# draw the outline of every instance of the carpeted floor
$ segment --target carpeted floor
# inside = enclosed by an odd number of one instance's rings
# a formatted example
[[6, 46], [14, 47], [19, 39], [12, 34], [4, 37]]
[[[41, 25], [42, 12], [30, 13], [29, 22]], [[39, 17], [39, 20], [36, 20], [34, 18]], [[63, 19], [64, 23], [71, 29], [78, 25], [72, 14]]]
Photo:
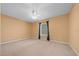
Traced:
[[1, 55], [4, 56], [76, 56], [76, 55], [73, 51], [68, 45], [64, 44], [62, 44], [51, 41], [38, 40], [34, 40], [31, 39], [27, 40], [19, 41], [15, 42], [1, 45], [1, 50], [0, 48], [1, 52]]

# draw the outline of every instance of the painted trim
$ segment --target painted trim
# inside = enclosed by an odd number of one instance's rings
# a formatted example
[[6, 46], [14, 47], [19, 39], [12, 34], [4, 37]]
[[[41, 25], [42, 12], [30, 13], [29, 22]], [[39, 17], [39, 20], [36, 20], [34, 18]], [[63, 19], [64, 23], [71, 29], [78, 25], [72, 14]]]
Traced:
[[0, 43], [1, 44], [6, 44], [19, 41], [27, 39], [28, 38], [24, 38], [24, 39], [15, 40], [4, 42]]
[[70, 45], [69, 45], [72, 49], [77, 55], [78, 57], [79, 55], [79, 53]]
[[69, 45], [69, 43], [65, 42], [63, 42], [55, 40], [49, 40], [51, 41], [63, 44], [65, 44]]

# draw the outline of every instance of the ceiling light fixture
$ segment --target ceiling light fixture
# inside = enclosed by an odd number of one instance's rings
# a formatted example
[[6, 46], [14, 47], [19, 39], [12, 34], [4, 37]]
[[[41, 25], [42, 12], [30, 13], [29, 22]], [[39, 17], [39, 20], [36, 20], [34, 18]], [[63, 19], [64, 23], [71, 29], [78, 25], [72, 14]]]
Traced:
[[32, 19], [37, 19], [38, 17], [37, 16], [37, 12], [38, 11], [34, 10], [32, 12]]

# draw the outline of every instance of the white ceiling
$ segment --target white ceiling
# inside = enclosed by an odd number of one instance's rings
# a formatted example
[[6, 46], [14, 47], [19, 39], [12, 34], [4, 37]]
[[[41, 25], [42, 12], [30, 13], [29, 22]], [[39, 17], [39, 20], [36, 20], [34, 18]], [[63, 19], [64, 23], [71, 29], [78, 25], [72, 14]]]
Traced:
[[39, 15], [38, 18], [38, 20], [40, 20], [48, 18], [57, 16], [66, 14], [71, 10], [72, 6], [72, 4], [70, 3], [2, 3], [1, 6], [1, 13], [6, 15], [15, 17], [29, 22], [33, 22], [36, 20], [32, 19], [32, 14], [33, 16], [32, 12], [34, 10], [32, 9], [37, 10], [37, 15]]

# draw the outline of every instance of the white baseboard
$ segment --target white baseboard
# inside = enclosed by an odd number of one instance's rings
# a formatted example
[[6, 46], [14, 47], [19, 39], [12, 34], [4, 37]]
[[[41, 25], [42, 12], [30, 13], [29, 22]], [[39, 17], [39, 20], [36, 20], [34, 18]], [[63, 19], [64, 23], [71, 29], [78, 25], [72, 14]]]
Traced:
[[14, 40], [16, 39], [13, 40], [1, 43], [0, 44], [5, 44], [15, 42], [27, 39], [28, 38], [23, 38], [25, 39], [21, 39], [17, 40], [18, 39]]
[[77, 55], [78, 56], [79, 56], [79, 52], [77, 52], [70, 44], [70, 46], [72, 49]]
[[69, 45], [69, 43], [60, 41], [55, 40], [51, 40], [51, 41], [59, 43], [65, 44]]

